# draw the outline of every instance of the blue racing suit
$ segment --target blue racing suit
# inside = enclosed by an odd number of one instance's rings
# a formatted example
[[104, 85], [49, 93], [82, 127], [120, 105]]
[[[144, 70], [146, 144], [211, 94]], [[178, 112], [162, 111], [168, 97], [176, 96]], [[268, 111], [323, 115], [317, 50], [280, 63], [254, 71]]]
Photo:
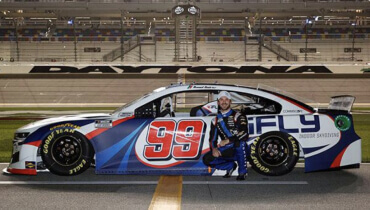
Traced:
[[[219, 112], [217, 116], [214, 120], [211, 125], [210, 138], [210, 147], [211, 151], [205, 154], [203, 158], [203, 163], [211, 167], [221, 170], [231, 170], [234, 166], [236, 160], [239, 166], [238, 171], [239, 174], [247, 174], [246, 143], [247, 138], [248, 140], [248, 124], [246, 116], [243, 115], [231, 109], [229, 112], [223, 114]], [[212, 154], [212, 148], [218, 148], [221, 153], [221, 157], [214, 157]], [[230, 141], [224, 146], [218, 147], [218, 137], [220, 137], [222, 141]]]

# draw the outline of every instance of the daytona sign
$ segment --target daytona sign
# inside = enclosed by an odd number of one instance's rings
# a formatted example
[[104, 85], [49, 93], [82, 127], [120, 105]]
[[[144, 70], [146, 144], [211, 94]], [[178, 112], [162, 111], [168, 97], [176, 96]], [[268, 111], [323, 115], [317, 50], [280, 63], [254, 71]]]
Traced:
[[325, 66], [273, 66], [269, 67], [257, 66], [238, 66], [240, 67], [232, 66], [135, 66], [88, 66], [79, 68], [74, 66], [34, 66], [29, 73], [94, 73], [98, 72], [105, 73], [146, 73], [149, 71], [157, 70], [159, 74], [160, 73], [181, 73], [179, 72], [188, 73], [212, 73], [210, 74], [219, 73], [258, 73], [256, 72], [265, 73], [302, 73], [306, 72], [319, 73], [334, 73]]

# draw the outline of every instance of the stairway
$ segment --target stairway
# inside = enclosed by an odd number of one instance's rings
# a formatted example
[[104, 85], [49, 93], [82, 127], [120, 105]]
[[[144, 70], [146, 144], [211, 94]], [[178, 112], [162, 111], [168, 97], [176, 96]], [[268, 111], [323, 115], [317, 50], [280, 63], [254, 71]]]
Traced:
[[184, 17], [178, 17], [176, 21], [176, 27], [175, 60], [178, 61], [182, 62], [191, 61], [196, 61], [197, 57], [196, 44], [196, 22], [195, 18], [191, 17], [186, 18]]
[[259, 48], [259, 37], [257, 36], [246, 36], [245, 39], [246, 50], [245, 55], [245, 61], [250, 62], [258, 62], [259, 60], [259, 53], [260, 55]]
[[298, 60], [298, 56], [293, 54], [288, 50], [282, 47], [278, 44], [273, 41], [270, 37], [264, 36], [263, 37], [263, 46], [280, 57], [287, 61], [296, 61]]
[[[131, 37], [129, 40], [125, 41], [123, 45], [123, 49], [122, 50], [121, 46], [104, 55], [103, 57], [103, 61], [107, 62], [111, 62], [114, 61], [122, 56], [126, 54], [137, 47], [143, 45], [155, 45], [155, 36], [153, 35], [138, 35]], [[140, 55], [141, 58], [144, 55]]]

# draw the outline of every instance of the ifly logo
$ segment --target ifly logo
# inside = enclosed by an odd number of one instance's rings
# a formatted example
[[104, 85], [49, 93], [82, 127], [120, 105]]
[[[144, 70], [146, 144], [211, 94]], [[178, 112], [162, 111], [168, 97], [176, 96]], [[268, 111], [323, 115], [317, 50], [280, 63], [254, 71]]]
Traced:
[[[287, 117], [281, 116], [266, 116], [252, 117], [248, 117], [249, 133], [250, 135], [257, 134], [262, 134], [262, 131], [266, 132], [270, 130], [278, 130], [289, 133], [305, 133], [318, 132], [320, 129], [320, 121], [318, 115], [314, 115], [312, 120], [307, 118], [312, 118], [312, 116], [304, 115], [299, 115], [299, 120], [295, 117], [291, 116]], [[286, 120], [290, 120], [291, 122], [293, 119], [295, 123], [290, 123], [290, 125], [294, 124], [294, 126], [286, 126], [287, 123]]]

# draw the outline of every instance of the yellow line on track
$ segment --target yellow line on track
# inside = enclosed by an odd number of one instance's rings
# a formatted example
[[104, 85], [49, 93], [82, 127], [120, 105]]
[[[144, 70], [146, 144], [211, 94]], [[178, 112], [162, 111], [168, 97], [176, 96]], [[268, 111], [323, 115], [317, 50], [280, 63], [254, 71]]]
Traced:
[[173, 210], [176, 209], [180, 210], [181, 208], [182, 186], [182, 180], [183, 180], [182, 176], [161, 176], [160, 178], [152, 199], [150, 206], [149, 205], [149, 210], [160, 210], [169, 209]]

